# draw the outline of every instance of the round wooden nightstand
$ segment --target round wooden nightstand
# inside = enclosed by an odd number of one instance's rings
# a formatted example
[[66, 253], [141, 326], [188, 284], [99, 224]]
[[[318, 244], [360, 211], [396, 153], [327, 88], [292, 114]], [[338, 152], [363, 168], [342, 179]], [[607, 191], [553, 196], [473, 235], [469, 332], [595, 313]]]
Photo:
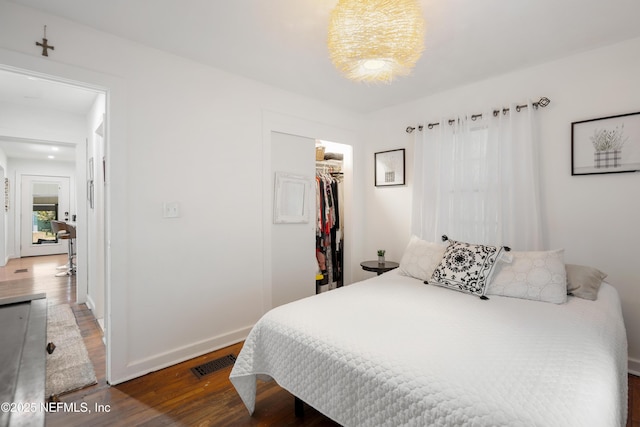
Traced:
[[399, 267], [399, 263], [391, 261], [385, 261], [384, 263], [380, 263], [377, 261], [365, 261], [360, 263], [363, 270], [367, 271], [376, 272], [378, 276], [383, 273], [394, 269]]

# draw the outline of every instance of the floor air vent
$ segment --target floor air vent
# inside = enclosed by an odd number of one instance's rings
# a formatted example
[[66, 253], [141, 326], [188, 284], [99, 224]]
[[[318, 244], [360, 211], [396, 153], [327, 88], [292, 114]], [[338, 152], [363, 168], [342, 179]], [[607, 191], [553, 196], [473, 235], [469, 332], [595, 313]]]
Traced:
[[15, 270], [15, 273], [27, 273], [28, 271], [29, 270], [25, 268], [23, 269], [19, 269]]
[[210, 361], [190, 369], [196, 377], [201, 378], [207, 375], [217, 371], [233, 365], [236, 361], [236, 357], [230, 353], [229, 355]]

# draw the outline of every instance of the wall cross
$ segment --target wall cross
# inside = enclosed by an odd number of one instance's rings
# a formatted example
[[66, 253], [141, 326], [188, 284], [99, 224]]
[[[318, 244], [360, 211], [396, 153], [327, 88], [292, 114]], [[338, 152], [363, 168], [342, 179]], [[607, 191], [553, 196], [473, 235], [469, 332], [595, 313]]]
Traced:
[[42, 56], [48, 56], [48, 49], [54, 50], [54, 46], [48, 44], [48, 41], [46, 37], [46, 24], [44, 27], [44, 36], [42, 40], [43, 41], [34, 43], [38, 46], [42, 47]]

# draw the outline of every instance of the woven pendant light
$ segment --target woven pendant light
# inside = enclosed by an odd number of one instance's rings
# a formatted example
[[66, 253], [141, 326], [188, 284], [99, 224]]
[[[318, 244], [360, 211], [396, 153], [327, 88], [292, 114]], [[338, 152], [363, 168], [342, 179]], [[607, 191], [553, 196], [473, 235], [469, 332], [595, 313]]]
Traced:
[[367, 82], [391, 82], [395, 77], [409, 74], [424, 50], [424, 20], [417, 0], [339, 0], [331, 14], [328, 32], [328, 47], [332, 63], [349, 79]]

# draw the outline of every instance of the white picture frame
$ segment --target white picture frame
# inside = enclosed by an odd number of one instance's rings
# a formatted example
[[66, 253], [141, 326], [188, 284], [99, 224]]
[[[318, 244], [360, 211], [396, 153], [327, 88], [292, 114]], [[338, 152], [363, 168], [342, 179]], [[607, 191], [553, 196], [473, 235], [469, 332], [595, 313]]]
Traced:
[[274, 202], [274, 224], [282, 224], [309, 223], [311, 209], [309, 201], [311, 193], [311, 179], [307, 177], [283, 172], [275, 172]]

